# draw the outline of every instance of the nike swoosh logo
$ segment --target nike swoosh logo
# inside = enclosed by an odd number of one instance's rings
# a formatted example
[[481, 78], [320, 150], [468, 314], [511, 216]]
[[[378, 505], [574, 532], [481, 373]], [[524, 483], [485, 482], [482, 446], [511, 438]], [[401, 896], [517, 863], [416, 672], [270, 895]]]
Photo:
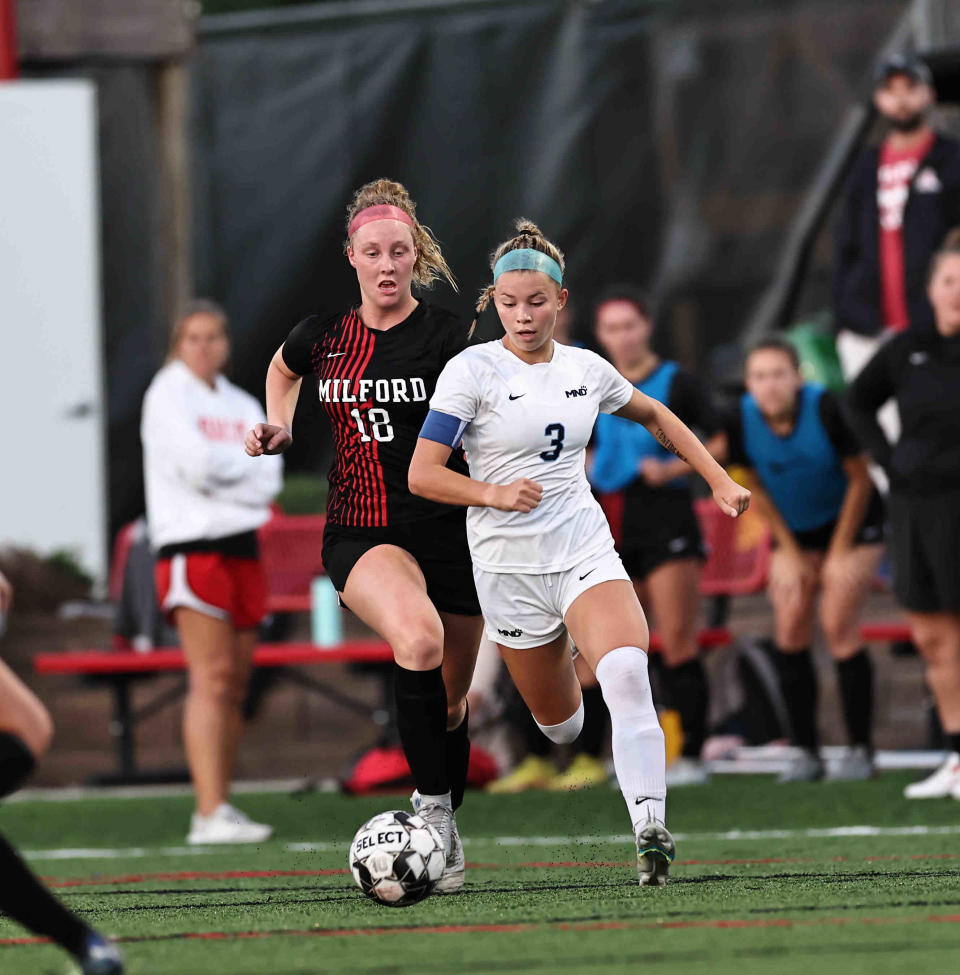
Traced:
[[512, 401], [520, 398], [526, 394], [519, 394], [517, 395], [508, 395], [508, 399]]
[[635, 805], [640, 805], [647, 801], [653, 801], [652, 797], [639, 797], [635, 799]]
[[331, 358], [336, 357], [343, 356], [347, 354], [346, 352], [337, 352], [335, 353], [331, 353], [327, 354], [326, 358]]
[[585, 574], [579, 577], [579, 580], [582, 581], [593, 572], [595, 571], [595, 569], [591, 569]]

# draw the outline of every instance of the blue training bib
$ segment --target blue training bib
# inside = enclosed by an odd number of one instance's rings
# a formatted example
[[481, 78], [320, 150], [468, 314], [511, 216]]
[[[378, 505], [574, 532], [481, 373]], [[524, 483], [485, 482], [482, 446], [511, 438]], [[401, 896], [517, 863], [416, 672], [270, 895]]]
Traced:
[[805, 384], [800, 391], [798, 413], [795, 427], [788, 437], [780, 437], [771, 429], [751, 395], [745, 392], [741, 400], [741, 422], [744, 448], [751, 466], [760, 478], [791, 531], [808, 531], [825, 525], [838, 517], [847, 486], [848, 480], [840, 459], [826, 432], [819, 415], [819, 404], [825, 389], [817, 385]]

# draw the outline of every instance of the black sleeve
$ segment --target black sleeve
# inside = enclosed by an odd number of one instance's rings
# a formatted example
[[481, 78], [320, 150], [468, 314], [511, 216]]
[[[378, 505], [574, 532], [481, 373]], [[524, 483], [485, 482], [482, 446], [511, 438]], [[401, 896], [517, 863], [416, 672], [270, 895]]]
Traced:
[[289, 334], [282, 347], [281, 352], [282, 358], [288, 369], [300, 376], [307, 375], [313, 371], [312, 355], [314, 347], [322, 332], [323, 323], [319, 316], [314, 315], [306, 318], [297, 324]]
[[864, 453], [864, 449], [844, 413], [839, 400], [833, 393], [827, 391], [822, 394], [818, 409], [821, 422], [831, 443], [842, 460]]
[[741, 408], [737, 406], [726, 413], [723, 418], [723, 427], [728, 439], [728, 464], [734, 464], [748, 468], [752, 466], [746, 454], [742, 432]]
[[691, 374], [681, 370], [675, 374], [671, 387], [669, 407], [686, 425], [696, 429], [707, 439], [722, 430], [722, 423], [712, 403], [700, 384]]
[[469, 329], [468, 325], [457, 319], [446, 326], [444, 330], [444, 339], [442, 345], [442, 365], [467, 348], [469, 342], [468, 335]]
[[905, 336], [898, 336], [881, 347], [856, 378], [846, 392], [844, 405], [851, 424], [861, 442], [881, 466], [886, 467], [890, 462], [891, 446], [877, 420], [877, 411], [896, 394], [896, 365], [900, 357], [906, 354]]

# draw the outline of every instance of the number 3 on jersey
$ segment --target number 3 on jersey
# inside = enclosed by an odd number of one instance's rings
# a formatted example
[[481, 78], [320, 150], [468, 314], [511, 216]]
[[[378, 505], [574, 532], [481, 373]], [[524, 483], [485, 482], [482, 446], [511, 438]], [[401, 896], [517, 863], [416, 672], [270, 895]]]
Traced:
[[553, 461], [558, 458], [564, 445], [565, 430], [563, 424], [557, 423], [551, 423], [545, 427], [545, 436], [552, 437], [550, 443], [552, 450], [541, 452], [540, 457], [546, 461]]
[[382, 408], [373, 408], [368, 411], [367, 417], [371, 425], [372, 437], [368, 433], [358, 408], [351, 411], [351, 416], [355, 419], [363, 444], [375, 439], [378, 442], [388, 442], [394, 440], [394, 432], [387, 410]]

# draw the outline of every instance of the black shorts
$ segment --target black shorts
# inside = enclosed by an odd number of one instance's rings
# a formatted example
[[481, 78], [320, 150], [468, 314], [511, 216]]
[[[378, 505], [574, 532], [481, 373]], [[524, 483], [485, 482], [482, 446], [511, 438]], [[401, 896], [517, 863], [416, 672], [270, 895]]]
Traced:
[[381, 544], [395, 545], [410, 553], [417, 562], [426, 580], [428, 596], [438, 611], [473, 616], [480, 614], [466, 532], [465, 509], [455, 509], [438, 517], [390, 527], [376, 528], [360, 528], [340, 526], [327, 522], [323, 539], [322, 560], [328, 575], [339, 593], [343, 592], [352, 568], [367, 551]]
[[694, 511], [690, 494], [685, 490], [663, 489], [648, 489], [642, 492], [628, 492], [624, 500], [623, 530], [620, 555], [625, 569], [632, 579], [643, 580], [659, 567], [667, 562], [693, 558], [705, 559], [706, 552], [698, 520]]
[[890, 494], [891, 548], [895, 596], [906, 609], [922, 613], [943, 612], [960, 613], [960, 491], [936, 496], [910, 496]]
[[[885, 537], [885, 513], [884, 503], [878, 491], [874, 490], [866, 513], [860, 527], [853, 540], [854, 545], [883, 544]], [[837, 522], [835, 519], [815, 529], [804, 531], [794, 531], [793, 533], [799, 547], [805, 551], [826, 552], [829, 548]]]

